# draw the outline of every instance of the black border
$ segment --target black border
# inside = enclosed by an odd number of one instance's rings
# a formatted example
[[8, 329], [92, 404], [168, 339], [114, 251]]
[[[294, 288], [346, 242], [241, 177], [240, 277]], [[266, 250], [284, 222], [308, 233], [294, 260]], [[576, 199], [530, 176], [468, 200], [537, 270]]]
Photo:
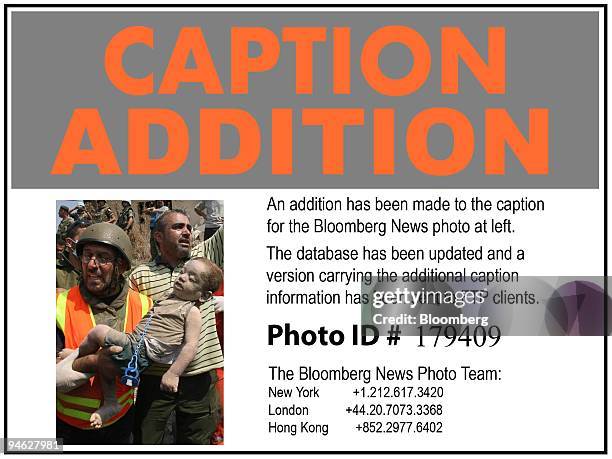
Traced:
[[[8, 205], [8, 177], [7, 162], [8, 154], [8, 60], [8, 16], [11, 9], [24, 10], [35, 8], [61, 9], [66, 8], [112, 8], [116, 9], [129, 8], [196, 8], [200, 7], [232, 9], [237, 8], [288, 8], [295, 7], [315, 9], [342, 8], [357, 10], [368, 8], [466, 8], [483, 9], [539, 8], [541, 9], [566, 8], [574, 10], [587, 9], [601, 9], [604, 14], [604, 31], [603, 46], [604, 64], [603, 85], [604, 117], [603, 122], [604, 150], [604, 299], [607, 298], [608, 284], [608, 265], [607, 261], [608, 243], [608, 219], [607, 206], [608, 202], [607, 161], [608, 138], [607, 125], [608, 99], [607, 86], [608, 72], [607, 39], [607, 3], [599, 4], [463, 4], [365, 4], [353, 5], [331, 4], [280, 4], [274, 5], [238, 4], [151, 4], [147, 6], [139, 4], [101, 4], [97, 3], [81, 4], [32, 4], [27, 5], [11, 4], [4, 4], [4, 187], [4, 316], [4, 388], [3, 399], [4, 417], [3, 446], [2, 451], [6, 454], [24, 454], [20, 452], [6, 452], [6, 441], [8, 429], [8, 412], [7, 408], [8, 392], [7, 382], [8, 360], [7, 343], [8, 311], [7, 305], [8, 297], [8, 257], [7, 253], [8, 241], [7, 233]], [[603, 454], [608, 454], [608, 311], [607, 302], [604, 308], [604, 414], [603, 418], [604, 438], [604, 449], [600, 451], [532, 451], [528, 450], [504, 451], [240, 451], [218, 450], [214, 446], [196, 451], [179, 451], [168, 449], [161, 451], [132, 450], [124, 451], [65, 451], [56, 454], [203, 454], [275, 455], [284, 454], [340, 455], [344, 454], [359, 455], [367, 454], [376, 455], [416, 454], [472, 455], [547, 454]], [[27, 452], [27, 454], [55, 454], [47, 452]]]

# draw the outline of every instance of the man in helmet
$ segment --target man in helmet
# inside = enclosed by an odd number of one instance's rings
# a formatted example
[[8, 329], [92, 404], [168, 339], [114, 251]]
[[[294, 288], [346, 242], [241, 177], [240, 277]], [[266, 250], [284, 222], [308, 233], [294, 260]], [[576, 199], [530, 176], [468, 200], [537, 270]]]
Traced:
[[56, 289], [66, 290], [78, 284], [80, 279], [81, 266], [81, 262], [76, 253], [76, 244], [84, 230], [91, 224], [87, 221], [77, 220], [68, 228], [65, 239], [63, 242], [64, 246], [62, 252], [58, 254], [56, 265]]
[[122, 228], [125, 232], [129, 234], [131, 229], [134, 222], [134, 211], [131, 206], [131, 201], [127, 200], [123, 200], [122, 203], [123, 208], [117, 220], [117, 225]]
[[[98, 223], [84, 229], [76, 246], [76, 251], [81, 263], [82, 276], [79, 285], [57, 295], [56, 304], [56, 315], [57, 337], [56, 348], [59, 362], [56, 368], [57, 403], [56, 436], [64, 439], [64, 444], [129, 444], [133, 421], [132, 408], [134, 394], [133, 390], [117, 382], [117, 398], [122, 406], [122, 410], [106, 422], [100, 429], [92, 430], [88, 419], [103, 399], [100, 384], [96, 376], [89, 378], [87, 372], [96, 367], [97, 360], [104, 357], [99, 353], [75, 359], [61, 359], [77, 348], [92, 327], [98, 324], [104, 324], [119, 331], [131, 332], [151, 306], [151, 301], [145, 296], [130, 290], [123, 275], [130, 267], [131, 262], [132, 246], [126, 233], [117, 226], [109, 223]], [[110, 352], [103, 349], [102, 354]]]
[[78, 201], [76, 205], [70, 210], [70, 216], [76, 221], [80, 220], [81, 221], [92, 221], [92, 216], [87, 212], [86, 207], [83, 201]]
[[97, 201], [93, 200], [83, 200], [85, 211], [92, 217], [91, 219], [93, 223], [93, 216], [97, 210]]
[[117, 220], [117, 218], [112, 210], [107, 205], [105, 200], [97, 200], [97, 209], [93, 216], [93, 223], [107, 222], [114, 224]]
[[69, 226], [74, 222], [74, 218], [70, 217], [69, 210], [68, 206], [64, 205], [61, 205], [58, 211], [58, 216], [62, 219], [58, 226], [56, 235], [63, 239], [66, 237], [66, 233]]

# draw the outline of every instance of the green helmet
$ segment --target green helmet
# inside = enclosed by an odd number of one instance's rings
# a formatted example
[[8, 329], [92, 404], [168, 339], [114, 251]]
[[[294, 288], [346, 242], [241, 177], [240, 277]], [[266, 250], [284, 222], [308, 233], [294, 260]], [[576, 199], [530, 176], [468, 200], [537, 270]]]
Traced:
[[128, 265], [128, 270], [131, 266], [131, 261], [133, 249], [129, 238], [125, 231], [118, 226], [110, 223], [103, 222], [88, 226], [83, 232], [76, 246], [77, 256], [81, 256], [84, 246], [88, 243], [94, 242], [108, 245], [116, 249], [126, 261]]

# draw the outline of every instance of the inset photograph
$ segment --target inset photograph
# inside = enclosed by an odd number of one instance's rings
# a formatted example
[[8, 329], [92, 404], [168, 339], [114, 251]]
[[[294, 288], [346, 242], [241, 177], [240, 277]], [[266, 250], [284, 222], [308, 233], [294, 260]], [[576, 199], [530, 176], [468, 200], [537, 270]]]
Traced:
[[223, 326], [224, 212], [223, 201], [153, 200], [73, 200], [56, 202], [56, 435], [65, 445], [78, 444], [223, 444]]

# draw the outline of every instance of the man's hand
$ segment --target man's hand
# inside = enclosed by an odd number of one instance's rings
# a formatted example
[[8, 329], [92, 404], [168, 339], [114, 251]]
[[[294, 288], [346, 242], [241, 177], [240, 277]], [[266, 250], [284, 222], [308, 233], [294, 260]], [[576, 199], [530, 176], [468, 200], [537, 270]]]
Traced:
[[162, 377], [160, 385], [160, 389], [165, 392], [176, 393], [178, 390], [179, 376], [170, 371], [166, 371]]
[[95, 354], [91, 354], [79, 357], [75, 360], [72, 366], [73, 370], [80, 372], [87, 373], [94, 373], [97, 371], [98, 363], [98, 358], [104, 358], [122, 351], [122, 347], [113, 345], [109, 347], [99, 349]]

